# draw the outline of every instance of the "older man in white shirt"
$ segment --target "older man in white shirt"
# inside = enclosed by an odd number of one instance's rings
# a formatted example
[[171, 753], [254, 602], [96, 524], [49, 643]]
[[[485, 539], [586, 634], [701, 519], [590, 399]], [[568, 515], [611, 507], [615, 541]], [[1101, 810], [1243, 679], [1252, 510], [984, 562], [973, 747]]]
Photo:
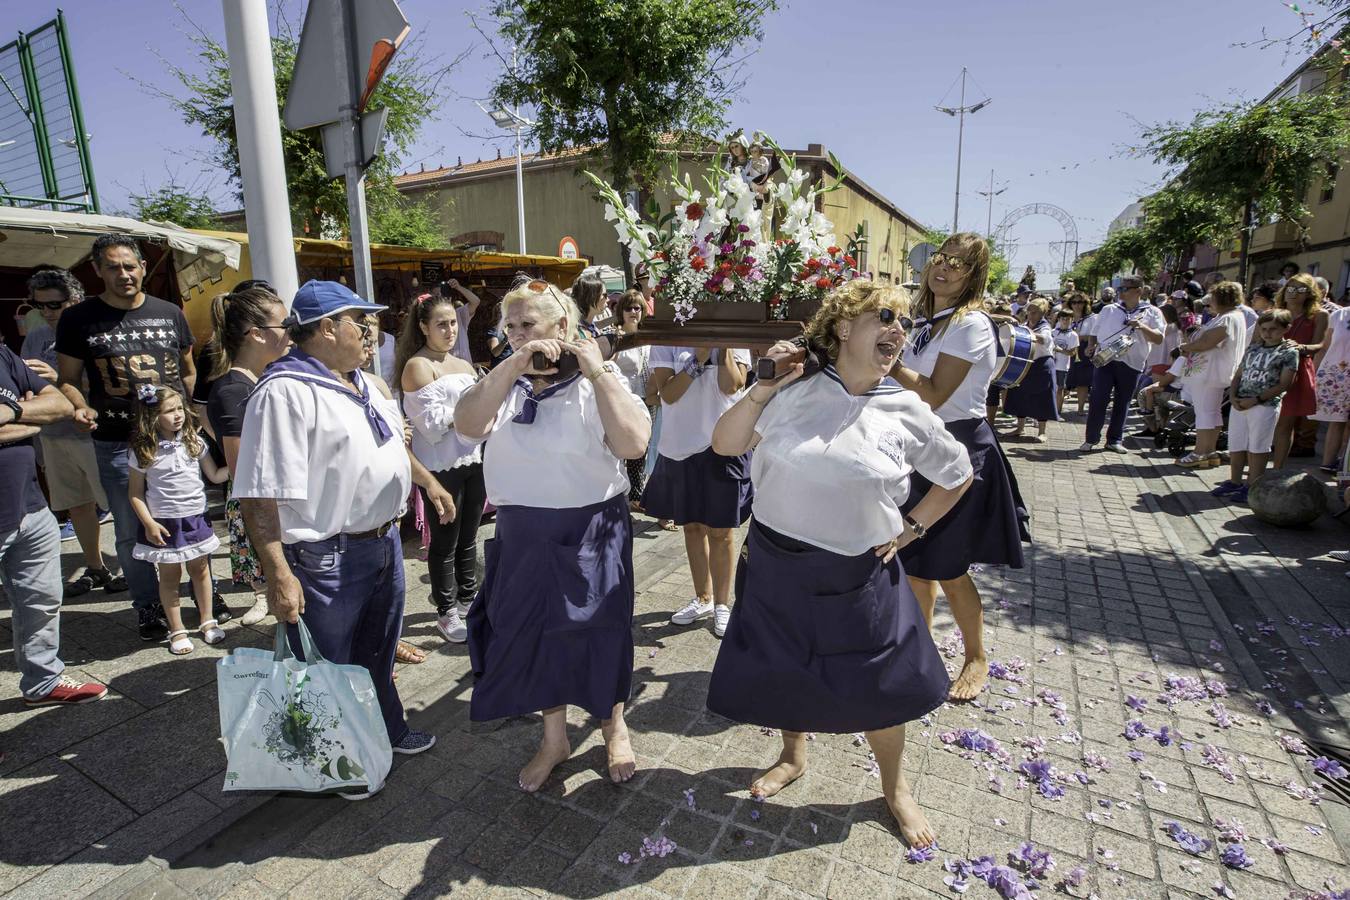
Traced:
[[268, 368], [248, 399], [232, 493], [240, 500], [249, 535], [266, 574], [269, 608], [280, 622], [296, 623], [302, 615], [320, 653], [333, 663], [362, 665], [371, 673], [391, 744], [395, 753], [414, 754], [432, 747], [435, 737], [409, 729], [393, 679], [393, 665], [403, 617], [405, 585], [398, 525], [413, 480], [425, 488], [443, 522], [453, 518], [453, 500], [407, 451], [400, 409], [358, 370], [365, 357], [366, 315], [386, 308], [366, 302], [340, 283], [310, 281], [297, 292], [287, 324], [297, 347]]

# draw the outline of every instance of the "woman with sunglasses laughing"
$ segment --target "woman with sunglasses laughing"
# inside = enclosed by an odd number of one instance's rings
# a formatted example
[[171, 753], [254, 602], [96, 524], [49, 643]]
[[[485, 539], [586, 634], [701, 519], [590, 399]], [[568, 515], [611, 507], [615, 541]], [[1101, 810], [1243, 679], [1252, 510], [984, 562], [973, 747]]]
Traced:
[[[988, 664], [982, 638], [981, 596], [968, 571], [972, 563], [1023, 567], [1021, 542], [1030, 540], [1026, 527], [1027, 515], [1011, 469], [986, 418], [985, 399], [996, 368], [1000, 350], [995, 325], [983, 310], [983, 296], [988, 276], [989, 250], [984, 238], [971, 233], [959, 233], [949, 237], [925, 268], [915, 306], [924, 319], [892, 374], [902, 385], [916, 392], [944, 422], [948, 431], [967, 448], [975, 475], [972, 486], [941, 523], [923, 522], [929, 532], [902, 550], [901, 559], [930, 626], [939, 586], [947, 598], [965, 643], [965, 663], [949, 694], [954, 701], [969, 701], [976, 697], [986, 684]], [[906, 512], [913, 512], [929, 488], [924, 475], [916, 473]]]
[[[484, 544], [486, 568], [482, 587], [468, 613], [468, 641], [475, 681], [469, 717], [479, 721], [543, 712], [543, 735], [538, 751], [519, 773], [518, 784], [527, 792], [537, 791], [572, 751], [567, 737], [567, 705], [577, 705], [601, 721], [611, 779], [617, 783], [631, 779], [637, 765], [623, 716], [632, 683], [634, 582], [626, 460], [644, 457], [650, 435], [650, 415], [612, 363], [604, 363], [596, 341], [577, 336], [578, 312], [571, 301], [553, 286], [536, 280], [509, 292], [503, 300], [502, 328], [514, 353], [462, 394], [454, 410], [454, 429], [464, 441], [485, 443], [483, 468], [488, 500], [497, 508], [495, 537]], [[562, 353], [574, 353], [580, 369], [569, 377], [554, 379]], [[536, 352], [554, 364], [541, 370], [533, 367]]]
[[[749, 789], [757, 799], [772, 796], [805, 773], [808, 732], [865, 733], [878, 762], [883, 793], [907, 843], [927, 847], [936, 840], [901, 771], [906, 723], [939, 707], [947, 697], [948, 677], [897, 555], [950, 510], [972, 482], [968, 454], [921, 399], [885, 377], [897, 360], [904, 337], [901, 319], [907, 301], [900, 290], [857, 279], [831, 292], [807, 329], [807, 338], [824, 348], [830, 361], [817, 375], [804, 379], [800, 362], [774, 381], [757, 383], [715, 426], [712, 447], [728, 457], [754, 451], [752, 467], [757, 506], [736, 577], [737, 601], [711, 677], [708, 709], [737, 721], [782, 730], [783, 747], [777, 762], [753, 781]], [[923, 501], [902, 513], [917, 472], [931, 485]], [[791, 345], [780, 344], [773, 351], [790, 353]]]

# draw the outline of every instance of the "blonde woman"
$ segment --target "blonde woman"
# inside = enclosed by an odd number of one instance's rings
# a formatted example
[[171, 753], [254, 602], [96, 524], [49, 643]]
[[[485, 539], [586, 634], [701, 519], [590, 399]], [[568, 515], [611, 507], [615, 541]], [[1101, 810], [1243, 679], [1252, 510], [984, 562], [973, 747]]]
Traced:
[[1323, 292], [1311, 275], [1295, 274], [1286, 281], [1276, 298], [1276, 307], [1290, 312], [1293, 321], [1285, 339], [1296, 344], [1300, 357], [1300, 367], [1293, 384], [1284, 396], [1275, 435], [1272, 468], [1282, 468], [1289, 454], [1294, 431], [1300, 420], [1314, 413], [1317, 409], [1314, 358], [1326, 343], [1328, 316], [1322, 309]]
[[[902, 347], [907, 301], [901, 290], [856, 280], [832, 293], [812, 320], [807, 337], [826, 348], [831, 362], [818, 375], [800, 381], [801, 363], [777, 380], [755, 384], [716, 424], [712, 447], [727, 457], [754, 451], [752, 470], [758, 504], [737, 574], [737, 601], [709, 684], [708, 709], [737, 721], [782, 730], [783, 749], [776, 763], [751, 783], [751, 794], [760, 799], [776, 794], [806, 771], [807, 732], [865, 733], [879, 764], [882, 792], [907, 844], [926, 848], [937, 840], [901, 771], [906, 724], [943, 704], [949, 679], [897, 554], [949, 511], [971, 484], [972, 472], [967, 452], [920, 397], [886, 378]], [[931, 485], [922, 500], [903, 513], [917, 472]]]
[[[572, 752], [566, 729], [566, 705], [577, 705], [602, 721], [610, 778], [616, 783], [630, 780], [637, 766], [623, 716], [632, 681], [634, 592], [631, 521], [624, 461], [644, 457], [650, 435], [650, 415], [612, 363], [604, 363], [596, 341], [577, 335], [578, 312], [569, 299], [546, 282], [535, 281], [510, 292], [504, 299], [502, 326], [514, 353], [461, 395], [454, 411], [454, 427], [460, 438], [472, 443], [485, 442], [484, 475], [488, 499], [497, 509], [495, 537], [486, 543], [484, 584], [468, 613], [468, 643], [476, 680], [469, 713], [476, 722], [543, 711], [543, 736], [537, 752], [518, 774], [520, 788], [534, 793]], [[581, 368], [569, 377], [554, 379], [558, 367], [533, 368], [535, 352], [555, 364], [564, 352], [575, 354]]]
[[[909, 544], [900, 555], [911, 584], [930, 625], [939, 587], [948, 600], [964, 641], [966, 660], [949, 696], [956, 701], [974, 700], [987, 682], [988, 660], [982, 640], [981, 597], [968, 572], [972, 563], [1023, 567], [1022, 542], [1030, 540], [1026, 525], [1028, 516], [1009, 465], [986, 418], [985, 399], [997, 365], [998, 340], [992, 320], [980, 308], [989, 268], [989, 249], [984, 239], [974, 233], [959, 233], [949, 237], [925, 268], [915, 306], [924, 319], [892, 374], [903, 386], [916, 392], [944, 422], [949, 433], [966, 447], [975, 475], [970, 489], [940, 523], [919, 519], [917, 531], [928, 538]], [[931, 486], [922, 473], [913, 475], [906, 512], [915, 512]]]

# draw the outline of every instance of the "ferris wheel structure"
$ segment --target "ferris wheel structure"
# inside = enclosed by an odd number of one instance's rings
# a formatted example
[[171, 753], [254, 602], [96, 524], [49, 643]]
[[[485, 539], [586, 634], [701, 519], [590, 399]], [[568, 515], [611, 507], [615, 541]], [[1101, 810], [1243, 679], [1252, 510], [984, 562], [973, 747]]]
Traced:
[[1010, 261], [1015, 257], [1018, 247], [1014, 231], [1015, 226], [1026, 218], [1040, 215], [1055, 219], [1063, 228], [1063, 240], [1049, 243], [1049, 265], [1041, 270], [1046, 274], [1057, 274], [1071, 269], [1078, 255], [1079, 233], [1074, 217], [1061, 207], [1048, 203], [1032, 203], [1015, 208], [1005, 215], [992, 234], [993, 245]]

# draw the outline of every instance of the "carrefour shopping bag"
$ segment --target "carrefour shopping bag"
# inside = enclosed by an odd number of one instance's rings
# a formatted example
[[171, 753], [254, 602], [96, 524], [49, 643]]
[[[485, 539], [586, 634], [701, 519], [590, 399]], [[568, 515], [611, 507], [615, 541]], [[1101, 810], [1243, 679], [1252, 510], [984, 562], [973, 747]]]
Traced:
[[296, 658], [288, 643], [285, 623], [277, 626], [275, 649], [238, 648], [218, 663], [217, 681], [221, 731], [228, 759], [224, 790], [278, 790], [311, 792], [380, 790], [391, 767], [392, 751], [371, 677], [365, 667], [328, 663], [318, 652], [302, 619], [298, 628], [306, 662]]

